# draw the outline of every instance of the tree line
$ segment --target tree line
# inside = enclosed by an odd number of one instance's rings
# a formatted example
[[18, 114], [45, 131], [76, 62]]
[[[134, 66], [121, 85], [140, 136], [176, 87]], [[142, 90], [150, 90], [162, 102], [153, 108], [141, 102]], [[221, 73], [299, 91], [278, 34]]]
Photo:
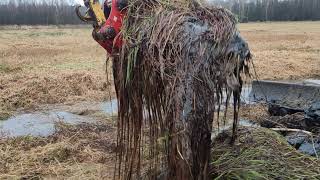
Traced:
[[214, 0], [215, 3], [227, 8], [231, 10], [235, 14], [236, 14], [240, 22], [257, 21], [295, 21], [316, 20], [320, 20], [320, 0], [228, 0], [230, 1], [222, 0]]
[[[237, 16], [240, 22], [257, 21], [292, 21], [315, 20], [320, 20], [320, 0], [213, 0], [213, 4], [220, 5], [229, 9]], [[6, 3], [0, 3], [0, 25], [10, 25], [14, 24], [23, 25], [25, 24], [30, 25], [41, 25], [76, 24], [80, 24], [81, 22], [75, 14], [74, 9], [75, 8], [72, 4], [73, 0], [11, 0]]]
[[47, 25], [70, 24], [80, 24], [81, 22], [75, 14], [75, 7], [71, 5], [69, 1], [63, 0], [18, 0], [12, 1], [12, 0], [7, 3], [0, 4], [0, 25], [13, 25], [11, 24], [20, 25]]

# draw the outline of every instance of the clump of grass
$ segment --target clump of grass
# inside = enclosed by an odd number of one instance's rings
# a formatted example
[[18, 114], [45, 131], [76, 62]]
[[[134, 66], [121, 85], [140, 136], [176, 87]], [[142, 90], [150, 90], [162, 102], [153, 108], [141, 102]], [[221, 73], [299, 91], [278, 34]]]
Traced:
[[1, 107], [0, 105], [0, 120], [4, 120], [7, 119], [12, 115], [11, 112], [4, 107]]
[[0, 72], [7, 72], [9, 68], [8, 66], [4, 64], [0, 64]]
[[239, 131], [239, 137], [235, 145], [231, 147], [229, 143], [231, 136], [231, 132], [226, 132], [218, 136], [215, 141], [212, 153], [213, 158], [211, 164], [213, 169], [211, 173], [214, 179], [320, 179], [320, 161], [312, 157], [300, 153], [290, 146], [282, 136], [275, 132], [264, 128], [241, 128]]

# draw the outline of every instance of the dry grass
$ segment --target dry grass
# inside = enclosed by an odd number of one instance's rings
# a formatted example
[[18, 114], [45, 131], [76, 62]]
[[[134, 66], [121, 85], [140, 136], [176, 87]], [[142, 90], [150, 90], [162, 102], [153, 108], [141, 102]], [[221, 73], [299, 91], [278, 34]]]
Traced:
[[112, 179], [115, 158], [116, 144], [115, 140], [116, 136], [116, 132], [114, 127], [108, 124], [102, 123], [98, 124], [83, 124], [75, 126], [70, 126], [63, 124], [57, 124], [57, 132], [53, 135], [46, 138], [25, 137], [10, 139], [0, 139], [0, 179], [86, 179]]
[[273, 22], [271, 23], [256, 23], [240, 24], [241, 33], [248, 42], [254, 56], [254, 60], [256, 67], [257, 73], [260, 79], [289, 79], [320, 78], [320, 22]]
[[[77, 29], [73, 27], [64, 28], [46, 27], [24, 27], [20, 28], [2, 27], [0, 32], [0, 119], [8, 117], [10, 113], [19, 108], [34, 108], [42, 104], [65, 103], [73, 103], [79, 101], [101, 101], [107, 99], [109, 95], [105, 72], [105, 64], [106, 54], [104, 50], [97, 45], [91, 37], [91, 28], [83, 28]], [[115, 129], [110, 121], [104, 121], [100, 124], [71, 126], [59, 124], [57, 133], [47, 138], [22, 137], [7, 140], [0, 138], [0, 179], [111, 179], [113, 175], [115, 144]]]
[[81, 100], [93, 100], [100, 101], [106, 99], [107, 94], [106, 91], [105, 63], [106, 55], [105, 51], [97, 45], [91, 37], [91, 28], [82, 28], [76, 29], [76, 27], [70, 28], [39, 27], [35, 28], [26, 27], [18, 28], [3, 27], [0, 32], [0, 117], [5, 115], [9, 112], [18, 108], [28, 108], [37, 106], [39, 104], [56, 103], [73, 102]]
[[260, 123], [263, 120], [269, 117], [270, 116], [268, 112], [268, 108], [266, 104], [255, 104], [251, 105], [245, 105], [241, 106], [240, 112], [240, 116], [242, 119], [246, 119], [252, 121], [256, 123]]
[[[83, 100], [102, 100], [106, 98], [105, 90], [106, 86], [105, 73], [104, 75], [106, 54], [104, 50], [98, 46], [91, 37], [91, 28], [87, 27], [75, 27], [75, 26], [60, 28], [38, 26], [40, 27], [17, 27], [7, 26], [0, 29], [0, 117], [6, 117], [9, 111], [22, 107], [33, 107], [43, 103], [59, 103]], [[260, 79], [291, 79], [314, 78], [319, 77], [320, 71], [320, 22], [280, 22], [278, 23], [254, 23], [240, 24], [239, 27], [243, 36], [247, 39], [254, 55], [254, 60], [258, 74]]]
[[[6, 27], [0, 29], [0, 119], [9, 116], [11, 112], [19, 108], [32, 108], [39, 104], [73, 102], [81, 100], [103, 100], [107, 97], [105, 80], [104, 67], [105, 52], [91, 39], [91, 31], [88, 27], [78, 29], [71, 27], [60, 29], [52, 27], [40, 27], [33, 29], [28, 27], [21, 29]], [[113, 150], [105, 147], [114, 147], [113, 141], [114, 130], [107, 125], [96, 126], [92, 125], [85, 126], [60, 126], [60, 131], [49, 138], [37, 138], [25, 137], [8, 140], [0, 140], [0, 179], [40, 178], [57, 179], [107, 179], [112, 177], [113, 166], [108, 166], [114, 162], [112, 158]], [[285, 23], [256, 23], [240, 24], [241, 33], [248, 41], [254, 56], [257, 73], [261, 79], [299, 79], [313, 77], [319, 77], [320, 71], [320, 22], [287, 22]], [[250, 175], [261, 175], [259, 167], [264, 168], [273, 160], [280, 165], [279, 159], [268, 156], [267, 148], [274, 149], [274, 144], [269, 144], [271, 137], [268, 131], [266, 135], [256, 137], [263, 137], [265, 145], [260, 147], [256, 144], [244, 144], [242, 153], [254, 153], [265, 159], [245, 159], [248, 166], [243, 166], [243, 163], [237, 164], [235, 160], [242, 161], [241, 156], [234, 156], [232, 148], [214, 160], [215, 166], [230, 168], [230, 171], [217, 170], [225, 173], [222, 177], [232, 177], [238, 169]], [[314, 167], [314, 160], [301, 155], [291, 161], [287, 155], [296, 154], [294, 150], [286, 151], [290, 147], [285, 146], [285, 151], [279, 147], [281, 151], [272, 151], [280, 154], [283, 161], [289, 161], [301, 169], [299, 164], [307, 159], [310, 164], [304, 167]], [[264, 106], [244, 107], [240, 117], [258, 119], [267, 115]], [[282, 168], [276, 169], [287, 173], [294, 172], [291, 166], [288, 171]], [[217, 160], [226, 160], [229, 164], [222, 163], [219, 165]], [[263, 177], [275, 177], [270, 173]], [[234, 158], [229, 161], [230, 155], [238, 158]], [[256, 131], [253, 135], [261, 135]], [[252, 147], [252, 151], [248, 151]]]

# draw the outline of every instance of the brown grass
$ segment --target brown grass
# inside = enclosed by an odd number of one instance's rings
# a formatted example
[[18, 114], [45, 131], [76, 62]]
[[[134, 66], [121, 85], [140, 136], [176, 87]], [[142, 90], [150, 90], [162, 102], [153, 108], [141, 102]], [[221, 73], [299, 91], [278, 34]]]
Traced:
[[49, 27], [33, 28], [29, 27], [15, 28], [6, 27], [0, 30], [0, 36], [1, 40], [0, 45], [0, 117], [18, 108], [26, 108], [35, 107], [40, 104], [54, 103], [75, 102], [81, 100], [100, 101], [105, 100], [108, 94], [105, 72], [105, 64], [106, 54], [104, 50], [97, 45], [91, 37], [91, 28], [59, 28]]
[[[20, 29], [8, 27], [0, 29], [0, 119], [9, 116], [12, 111], [21, 107], [34, 107], [39, 104], [73, 102], [81, 100], [103, 100], [107, 97], [104, 69], [105, 52], [91, 39], [91, 31], [88, 27], [78, 29], [71, 27], [60, 29], [53, 27], [39, 27], [35, 29], [28, 27]], [[87, 125], [85, 126], [60, 126], [60, 131], [49, 138], [37, 138], [25, 137], [8, 140], [0, 140], [0, 179], [18, 179], [22, 177], [31, 178], [38, 178], [42, 177], [54, 179], [107, 179], [112, 177], [113, 166], [109, 164], [116, 162], [111, 157], [114, 151], [105, 147], [113, 147], [113, 135], [114, 130], [107, 125]], [[319, 77], [320, 71], [320, 22], [287, 22], [285, 23], [256, 23], [240, 24], [241, 33], [248, 41], [254, 56], [257, 73], [261, 79], [291, 79], [314, 78]], [[257, 119], [266, 116], [265, 106], [252, 106], [243, 107], [240, 117]], [[236, 169], [239, 165], [243, 169], [243, 164], [232, 163], [227, 166]], [[267, 144], [266, 148], [276, 147]], [[249, 148], [252, 144], [246, 144]]]
[[113, 170], [115, 158], [116, 144], [115, 140], [116, 134], [115, 128], [108, 124], [100, 123], [98, 124], [83, 124], [75, 126], [70, 126], [63, 124], [57, 124], [57, 132], [53, 135], [47, 138], [24, 137], [11, 139], [0, 139], [0, 179], [87, 179], [112, 179], [113, 175]]
[[[33, 107], [45, 103], [59, 103], [83, 100], [102, 100], [106, 98], [106, 93], [104, 91], [106, 87], [106, 81], [104, 72], [106, 55], [105, 51], [97, 45], [91, 37], [91, 28], [87, 27], [79, 27], [75, 26], [59, 28], [53, 26], [47, 27], [43, 26], [33, 27], [24, 26], [20, 27], [7, 26], [0, 29], [0, 117], [4, 117], [10, 111], [22, 107]], [[254, 23], [240, 24], [239, 27], [243, 36], [247, 39], [254, 55], [254, 60], [257, 72], [260, 79], [292, 79], [315, 78], [319, 77], [320, 71], [320, 22], [280, 22], [278, 23]]]
[[254, 23], [240, 24], [241, 33], [248, 42], [254, 56], [254, 60], [256, 67], [257, 73], [260, 79], [268, 79], [272, 80], [277, 79], [291, 79], [320, 78], [320, 22], [273, 22], [271, 23]]

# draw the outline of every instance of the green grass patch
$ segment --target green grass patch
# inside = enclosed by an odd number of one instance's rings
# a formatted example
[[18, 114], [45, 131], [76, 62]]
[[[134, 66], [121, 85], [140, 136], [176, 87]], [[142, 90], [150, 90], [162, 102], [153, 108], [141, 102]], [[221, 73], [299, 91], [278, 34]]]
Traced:
[[240, 131], [238, 140], [232, 148], [229, 143], [231, 137], [229, 132], [217, 137], [213, 147], [212, 156], [213, 158], [211, 163], [212, 169], [212, 179], [253, 179], [251, 180], [260, 179], [320, 179], [320, 161], [315, 158], [300, 153], [290, 146], [282, 136], [275, 132], [264, 128], [248, 129], [243, 128]]
[[97, 69], [95, 68], [99, 67], [98, 63], [96, 63], [88, 61], [89, 62], [71, 62], [55, 64], [52, 65], [55, 69], [60, 70], [86, 70]]
[[22, 68], [20, 67], [11, 66], [7, 64], [2, 64], [4, 63], [0, 64], [0, 73], [5, 73], [16, 72], [22, 70]]
[[0, 64], [0, 73], [3, 72], [8, 72], [9, 70], [9, 66], [5, 64]]
[[65, 32], [33, 32], [26, 34], [26, 35], [30, 37], [47, 36], [62, 36], [68, 34]]
[[5, 109], [0, 107], [0, 121], [5, 120], [12, 116], [12, 113], [9, 111]]

